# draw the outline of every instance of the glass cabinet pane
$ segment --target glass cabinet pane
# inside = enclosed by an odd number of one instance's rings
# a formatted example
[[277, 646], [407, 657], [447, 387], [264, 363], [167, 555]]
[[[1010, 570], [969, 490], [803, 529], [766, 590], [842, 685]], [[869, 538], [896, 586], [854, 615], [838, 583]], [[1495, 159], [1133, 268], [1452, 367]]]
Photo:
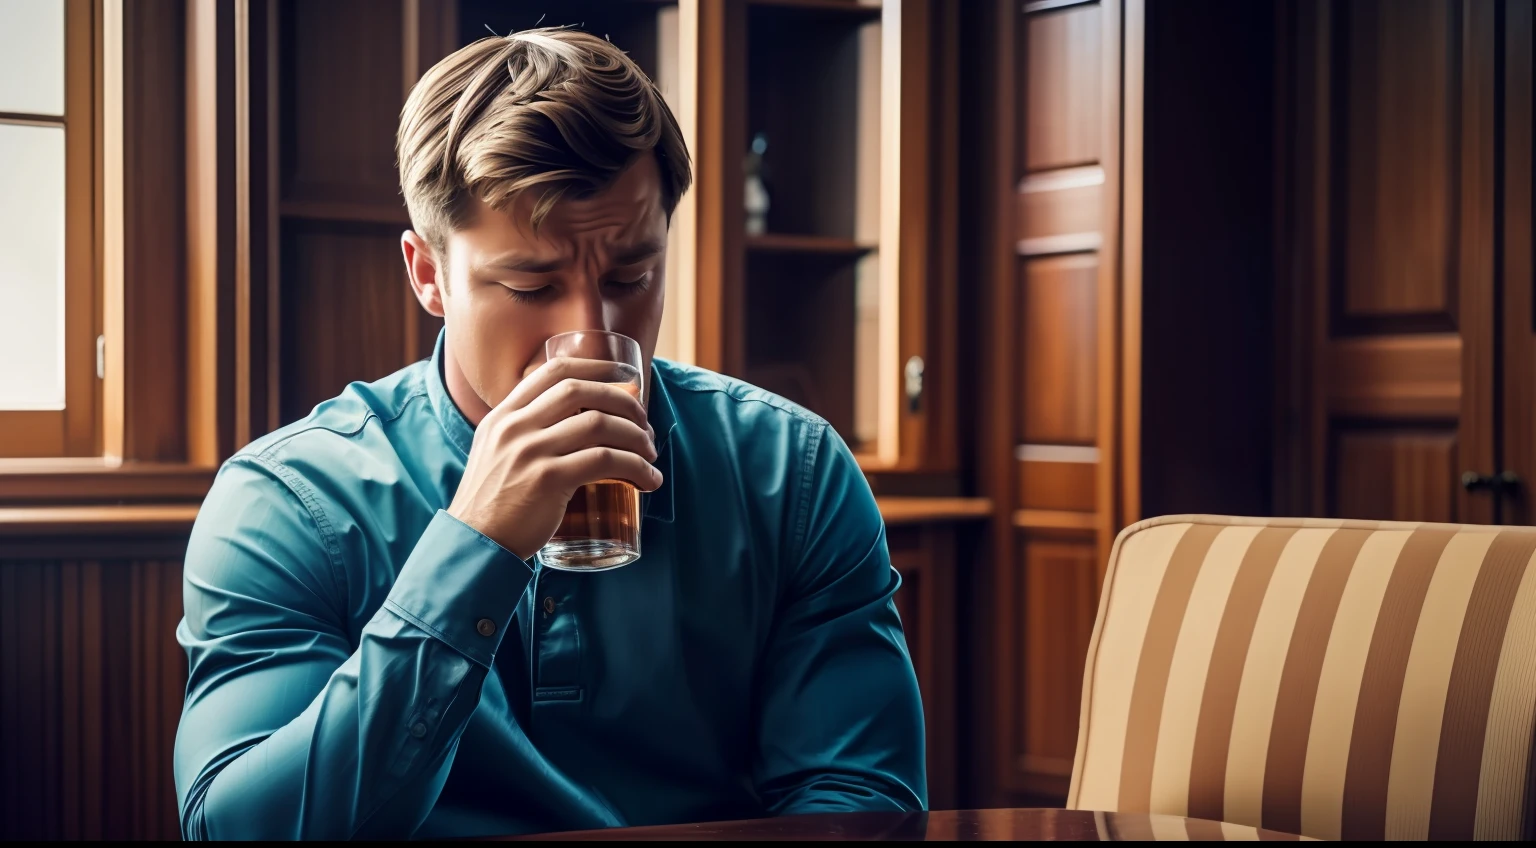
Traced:
[[64, 50], [64, 0], [0, 0], [0, 113], [63, 116], [65, 79]]
[[64, 403], [65, 146], [63, 128], [0, 124], [0, 305], [0, 410], [63, 409]]

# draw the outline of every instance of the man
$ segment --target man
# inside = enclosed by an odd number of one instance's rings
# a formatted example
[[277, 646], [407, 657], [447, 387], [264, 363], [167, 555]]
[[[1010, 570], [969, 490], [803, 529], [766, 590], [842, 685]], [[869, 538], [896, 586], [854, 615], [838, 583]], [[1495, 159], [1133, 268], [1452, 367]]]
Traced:
[[[771, 394], [703, 370], [651, 359], [661, 316], [668, 218], [690, 181], [688, 157], [675, 121], [654, 87], [620, 50], [586, 33], [547, 29], [482, 40], [450, 56], [419, 81], [404, 110], [397, 144], [403, 188], [415, 229], [401, 238], [409, 278], [422, 307], [446, 320], [434, 357], [373, 384], [354, 384], [303, 420], [255, 442], [225, 464], [201, 511], [185, 561], [185, 618], [177, 633], [191, 667], [174, 760], [184, 833], [189, 838], [448, 837], [844, 811], [922, 809], [926, 800], [920, 697], [892, 597], [898, 585], [872, 495], [843, 441], [819, 418]], [[540, 568], [536, 558], [578, 485], [617, 477], [645, 490], [641, 560], [613, 572], [580, 574]], [[618, 387], [581, 379], [594, 363], [542, 357], [543, 341], [559, 332], [597, 327], [638, 339], [650, 374], [643, 404]]]

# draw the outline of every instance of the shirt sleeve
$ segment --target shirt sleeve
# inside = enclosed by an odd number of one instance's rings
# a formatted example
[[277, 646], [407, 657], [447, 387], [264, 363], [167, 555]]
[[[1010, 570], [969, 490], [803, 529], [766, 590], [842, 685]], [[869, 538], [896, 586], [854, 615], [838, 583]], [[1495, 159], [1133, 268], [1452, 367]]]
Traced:
[[443, 511], [436, 514], [402, 568], [384, 604], [357, 633], [349, 626], [347, 582], [332, 515], [311, 488], [283, 465], [241, 456], [223, 468], [194, 526], [184, 566], [185, 616], [176, 633], [189, 659], [189, 680], [173, 758], [183, 832], [186, 838], [280, 839], [409, 836], [436, 802], [498, 646], [532, 573], [527, 564]]
[[789, 581], [759, 673], [760, 706], [754, 779], [760, 797], [774, 815], [862, 811], [913, 811], [927, 808], [923, 718], [917, 681], [893, 599], [901, 580], [890, 564], [883, 523], [871, 492], [850, 451], [824, 423], [811, 437], [796, 519], [799, 552], [789, 565]]

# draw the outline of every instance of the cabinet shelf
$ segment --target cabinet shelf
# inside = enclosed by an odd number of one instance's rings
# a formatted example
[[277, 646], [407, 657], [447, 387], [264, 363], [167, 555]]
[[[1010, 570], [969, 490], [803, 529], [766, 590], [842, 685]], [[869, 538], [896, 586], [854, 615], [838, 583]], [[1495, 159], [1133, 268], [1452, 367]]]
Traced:
[[749, 5], [761, 8], [774, 8], [837, 15], [853, 21], [878, 20], [883, 12], [879, 3], [855, 2], [851, 0], [749, 0]]
[[799, 254], [834, 256], [846, 256], [850, 258], [858, 258], [875, 251], [875, 245], [844, 238], [810, 235], [780, 234], [749, 235], [745, 241], [748, 252], [759, 253]]

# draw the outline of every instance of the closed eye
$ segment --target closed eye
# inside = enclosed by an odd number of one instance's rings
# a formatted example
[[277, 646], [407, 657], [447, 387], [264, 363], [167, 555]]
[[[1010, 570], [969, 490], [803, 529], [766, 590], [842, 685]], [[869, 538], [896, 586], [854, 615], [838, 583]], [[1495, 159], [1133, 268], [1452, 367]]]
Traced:
[[513, 300], [522, 303], [537, 303], [549, 297], [554, 291], [552, 286], [545, 286], [538, 289], [526, 290], [505, 287], [506, 295]]
[[640, 294], [649, 288], [654, 272], [647, 272], [632, 280], [610, 280], [605, 284], [622, 296], [628, 296]]

